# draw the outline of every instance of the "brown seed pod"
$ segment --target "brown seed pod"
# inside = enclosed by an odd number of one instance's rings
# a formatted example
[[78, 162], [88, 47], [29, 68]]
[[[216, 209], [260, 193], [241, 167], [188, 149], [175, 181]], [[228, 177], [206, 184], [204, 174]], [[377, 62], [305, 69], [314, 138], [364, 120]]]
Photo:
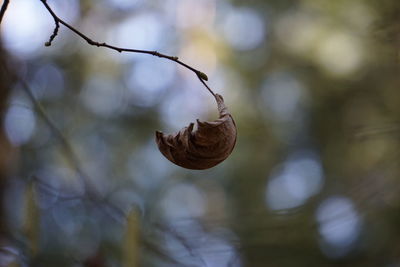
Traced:
[[217, 102], [219, 114], [219, 119], [211, 122], [202, 122], [197, 119], [197, 129], [194, 130], [194, 123], [192, 123], [175, 134], [166, 135], [156, 130], [156, 142], [161, 153], [172, 162], [184, 168], [191, 169], [201, 170], [210, 168], [218, 164], [227, 158], [231, 153], [235, 145], [237, 133], [236, 125], [231, 115], [227, 110], [222, 96], [215, 93], [215, 98]]

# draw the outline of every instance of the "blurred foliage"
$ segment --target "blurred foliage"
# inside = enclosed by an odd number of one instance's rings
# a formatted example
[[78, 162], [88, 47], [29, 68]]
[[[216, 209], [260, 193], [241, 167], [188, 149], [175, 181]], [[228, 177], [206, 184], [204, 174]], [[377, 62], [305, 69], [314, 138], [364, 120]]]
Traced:
[[[154, 131], [174, 132], [197, 118], [214, 119], [217, 113], [214, 100], [191, 72], [169, 61], [145, 55], [121, 53], [91, 46], [63, 26], [50, 48], [43, 46], [53, 31], [54, 23], [40, 1], [12, 0], [1, 25], [1, 37], [7, 56], [0, 55], [1, 62], [7, 62], [9, 69], [1, 67], [0, 85], [10, 89], [12, 95], [0, 99], [8, 103], [2, 111], [5, 140], [1, 139], [0, 187], [2, 208], [0, 246], [0, 266], [358, 266], [400, 266], [400, 188], [399, 184], [400, 84], [399, 66], [400, 44], [400, 2], [396, 0], [281, 1], [152, 0], [48, 1], [58, 15], [95, 40], [122, 47], [153, 50], [172, 55], [206, 73], [214, 91], [223, 95], [238, 127], [238, 142], [233, 154], [222, 164], [206, 171], [191, 171], [173, 165], [160, 154], [154, 141]], [[23, 89], [27, 82], [37, 102], [73, 149], [72, 154]]]

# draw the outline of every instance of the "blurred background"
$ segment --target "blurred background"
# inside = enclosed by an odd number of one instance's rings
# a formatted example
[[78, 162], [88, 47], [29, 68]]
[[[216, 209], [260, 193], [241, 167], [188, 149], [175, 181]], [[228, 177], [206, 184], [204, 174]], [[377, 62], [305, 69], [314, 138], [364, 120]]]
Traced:
[[122, 47], [158, 51], [175, 57], [208, 74], [210, 88], [222, 95], [238, 126], [238, 140], [232, 155], [220, 165], [205, 171], [191, 171], [174, 165], [161, 155], [155, 143], [155, 129], [173, 133], [197, 119], [212, 120], [218, 116], [215, 101], [192, 72], [170, 61], [142, 54], [122, 53], [91, 46], [63, 26], [50, 47], [43, 46], [54, 30], [54, 21], [39, 0], [12, 0], [1, 24], [0, 78], [2, 131], [0, 135], [0, 266], [206, 266], [210, 267], [239, 266], [400, 266], [400, 185], [399, 181], [400, 117], [400, 2], [396, 0], [340, 0], [334, 1], [294, 0], [218, 0], [79, 0], [47, 1], [60, 17], [96, 41]]

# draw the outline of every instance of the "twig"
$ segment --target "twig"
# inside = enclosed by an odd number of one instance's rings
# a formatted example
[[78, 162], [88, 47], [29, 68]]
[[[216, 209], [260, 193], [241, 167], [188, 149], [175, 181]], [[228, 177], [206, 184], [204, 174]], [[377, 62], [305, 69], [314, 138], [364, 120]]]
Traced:
[[200, 81], [207, 89], [215, 98], [216, 96], [215, 94], [211, 89], [205, 82], [203, 78], [199, 75], [197, 75]]
[[45, 43], [46, 46], [50, 46], [52, 42], [58, 33], [59, 24], [63, 25], [79, 36], [83, 39], [89, 44], [95, 46], [108, 48], [116, 51], [120, 53], [123, 52], [128, 52], [137, 53], [148, 54], [173, 61], [181, 65], [195, 73], [202, 83], [215, 98], [215, 94], [205, 82], [208, 81], [208, 76], [204, 73], [192, 67], [181, 61], [175, 56], [171, 56], [160, 53], [158, 51], [154, 51], [134, 49], [117, 47], [106, 43], [105, 42], [101, 43], [94, 41], [84, 34], [67, 23], [56, 15], [52, 8], [48, 5], [47, 0], [40, 0], [53, 18], [56, 25], [52, 35], [50, 36], [49, 41]]
[[51, 46], [52, 41], [53, 41], [58, 34], [58, 31], [60, 26], [59, 21], [55, 18], [54, 17], [55, 27], [52, 34], [49, 39], [50, 40], [45, 43], [45, 46]]
[[0, 10], [0, 25], [1, 23], [3, 18], [8, 6], [9, 2], [9, 0], [4, 0]]

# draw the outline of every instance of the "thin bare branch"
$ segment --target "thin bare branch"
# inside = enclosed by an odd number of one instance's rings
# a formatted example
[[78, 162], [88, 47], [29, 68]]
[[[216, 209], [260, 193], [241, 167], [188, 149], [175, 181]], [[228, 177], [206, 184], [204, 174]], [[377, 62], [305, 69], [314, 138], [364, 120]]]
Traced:
[[211, 89], [206, 83], [203, 78], [200, 74], [197, 74], [197, 76], [202, 84], [206, 87], [209, 92], [216, 98], [216, 95], [215, 94]]
[[90, 181], [89, 177], [85, 174], [78, 158], [67, 138], [61, 132], [47, 115], [44, 109], [41, 105], [36, 99], [29, 85], [22, 79], [20, 79], [22, 86], [22, 88], [26, 93], [30, 99], [34, 106], [34, 107], [40, 116], [45, 122], [51, 130], [54, 135], [60, 140], [62, 147], [70, 163], [76, 170], [85, 187], [87, 193], [89, 197], [95, 198], [97, 195], [92, 186], [90, 186]]
[[45, 46], [51, 46], [52, 42], [58, 34], [58, 29], [59, 31], [60, 24], [58, 20], [54, 18], [55, 26], [55, 27], [52, 34], [49, 39], [50, 40], [45, 43]]
[[52, 42], [58, 33], [59, 24], [63, 25], [79, 36], [87, 42], [88, 44], [99, 47], [104, 47], [109, 49], [114, 50], [120, 53], [123, 52], [127, 52], [147, 54], [166, 59], [173, 61], [190, 70], [195, 73], [202, 83], [215, 98], [215, 94], [205, 82], [208, 81], [208, 77], [205, 73], [198, 70], [181, 61], [175, 56], [171, 56], [160, 53], [157, 51], [142, 50], [138, 49], [123, 48], [107, 44], [106, 42], [101, 43], [93, 40], [57, 16], [50, 6], [48, 5], [47, 0], [40, 0], [53, 18], [55, 22], [56, 26], [48, 42], [45, 43], [46, 46], [50, 46]]
[[9, 0], [4, 0], [0, 10], [0, 25], [2, 21], [2, 20], [7, 9], [8, 8]]

